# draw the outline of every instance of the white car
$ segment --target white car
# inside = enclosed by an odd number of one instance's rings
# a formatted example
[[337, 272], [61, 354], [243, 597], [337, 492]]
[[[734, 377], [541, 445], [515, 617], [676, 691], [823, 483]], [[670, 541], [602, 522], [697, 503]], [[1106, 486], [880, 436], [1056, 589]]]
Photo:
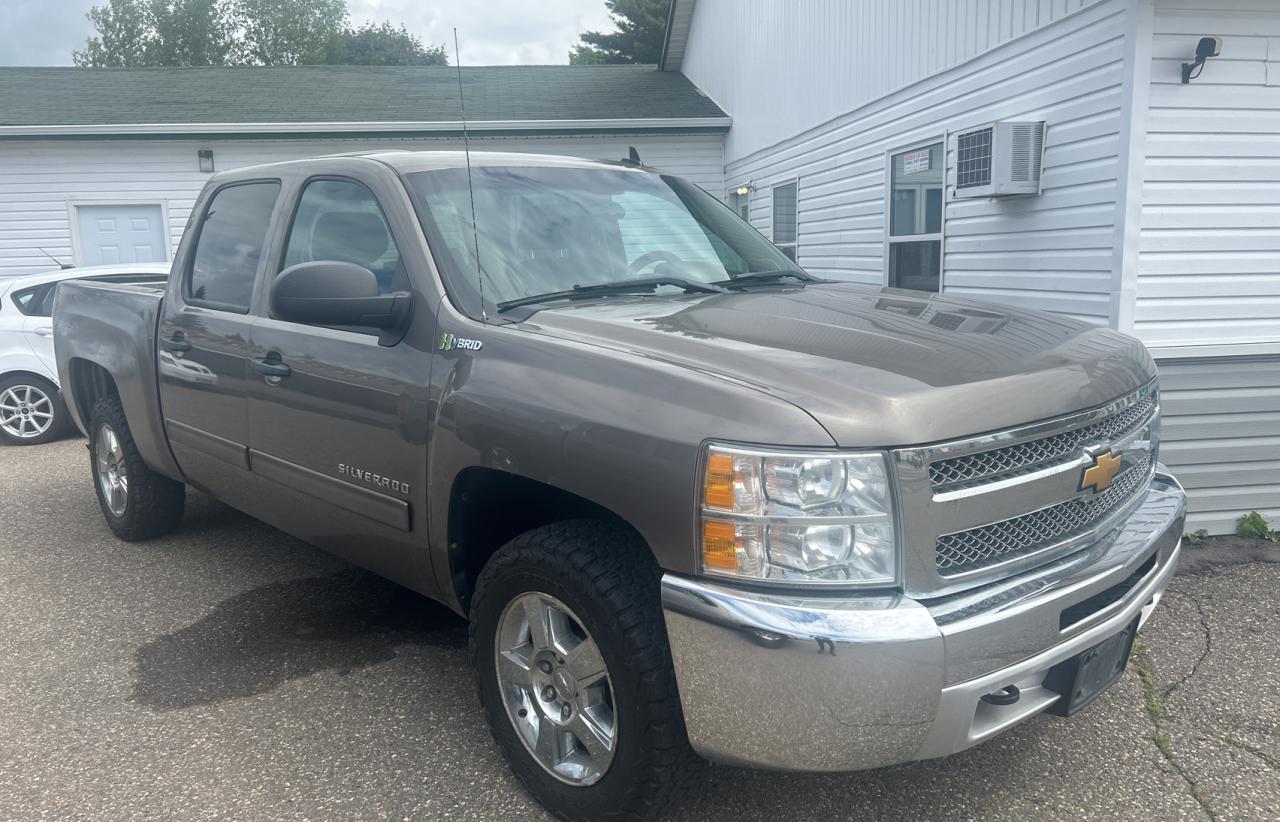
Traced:
[[40, 444], [56, 437], [66, 428], [67, 414], [59, 390], [54, 352], [51, 316], [58, 285], [67, 280], [101, 280], [117, 282], [153, 282], [166, 280], [169, 272], [168, 263], [135, 263], [68, 269], [0, 279], [0, 442], [17, 445]]

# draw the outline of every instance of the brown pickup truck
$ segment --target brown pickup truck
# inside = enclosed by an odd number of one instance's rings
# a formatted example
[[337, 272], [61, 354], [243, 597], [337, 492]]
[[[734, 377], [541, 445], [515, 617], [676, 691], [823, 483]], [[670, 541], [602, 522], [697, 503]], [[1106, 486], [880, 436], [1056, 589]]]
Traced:
[[122, 539], [150, 538], [179, 526], [187, 485], [438, 600], [470, 618], [481, 702], [510, 765], [541, 802], [565, 819], [651, 819], [696, 758], [809, 772], [867, 768], [959, 752], [1043, 711], [1071, 715], [1113, 683], [1178, 561], [1185, 494], [1158, 462], [1159, 398], [1153, 361], [1136, 339], [1068, 319], [943, 296], [822, 280], [806, 273], [716, 199], [683, 180], [638, 165], [506, 154], [402, 152], [314, 159], [216, 174], [200, 196], [165, 288], [91, 283], [64, 286], [54, 316], [59, 375], [73, 417], [90, 438], [93, 482], [107, 523]]

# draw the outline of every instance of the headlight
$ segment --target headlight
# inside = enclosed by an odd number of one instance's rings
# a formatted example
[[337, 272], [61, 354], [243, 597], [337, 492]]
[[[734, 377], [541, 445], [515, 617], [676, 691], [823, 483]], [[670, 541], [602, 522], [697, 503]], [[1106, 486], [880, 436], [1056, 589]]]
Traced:
[[878, 586], [893, 584], [897, 578], [897, 551], [892, 495], [883, 453], [852, 454], [825, 452], [775, 452], [715, 445], [709, 448], [704, 461], [700, 527], [702, 567], [705, 573], [769, 581]]

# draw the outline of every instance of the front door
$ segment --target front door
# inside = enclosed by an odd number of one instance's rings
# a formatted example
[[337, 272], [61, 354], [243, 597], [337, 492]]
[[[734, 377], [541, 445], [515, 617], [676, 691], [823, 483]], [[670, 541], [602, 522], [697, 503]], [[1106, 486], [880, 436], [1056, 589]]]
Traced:
[[250, 493], [246, 480], [248, 469], [248, 428], [246, 392], [248, 344], [253, 318], [249, 312], [273, 210], [281, 187], [277, 180], [229, 184], [215, 191], [205, 202], [191, 250], [187, 251], [176, 276], [182, 280], [168, 291], [157, 339], [162, 407], [173, 453], [189, 482], [240, 508]]
[[76, 206], [76, 211], [80, 266], [143, 262], [162, 262], [168, 259], [166, 233], [160, 205], [129, 204], [125, 205], [91, 205]]
[[[322, 327], [284, 321], [271, 315], [269, 305], [254, 327], [249, 379], [250, 459], [255, 476], [269, 480], [260, 516], [285, 530], [412, 587], [419, 587], [414, 554], [422, 546], [425, 510], [427, 391], [431, 354], [406, 341], [384, 346], [373, 329]], [[302, 185], [275, 273], [295, 264], [324, 260], [354, 263], [373, 271], [383, 292], [413, 290], [399, 246], [372, 189], [350, 178], [315, 178]], [[429, 316], [420, 315], [413, 321], [416, 335], [430, 324]]]

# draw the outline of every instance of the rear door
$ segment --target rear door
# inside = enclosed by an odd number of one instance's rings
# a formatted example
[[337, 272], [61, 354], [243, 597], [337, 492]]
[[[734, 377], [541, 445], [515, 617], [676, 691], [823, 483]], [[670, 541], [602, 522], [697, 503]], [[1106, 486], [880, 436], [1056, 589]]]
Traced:
[[195, 232], [168, 290], [158, 334], [159, 381], [164, 418], [174, 455], [188, 480], [237, 507], [246, 493], [249, 442], [246, 391], [248, 348], [253, 316], [249, 313], [257, 280], [265, 264], [264, 253], [281, 184], [277, 179], [227, 183], [202, 199], [197, 221], [188, 229]]
[[[386, 576], [418, 588], [414, 554], [425, 533], [427, 398], [435, 316], [420, 293], [415, 293], [414, 317], [409, 336], [393, 345], [382, 345], [374, 329], [324, 327], [285, 321], [271, 315], [268, 284], [264, 283], [261, 315], [253, 331], [254, 359], [249, 365], [249, 417], [251, 461], [255, 475], [270, 480], [265, 517], [283, 529], [347, 557]], [[408, 241], [407, 206], [394, 211], [383, 206], [388, 198], [405, 197], [398, 181], [384, 170], [363, 176], [313, 176], [302, 181], [291, 201], [291, 221], [284, 231], [272, 275], [296, 264], [323, 260], [355, 263], [373, 271], [383, 292], [415, 291], [413, 274], [423, 263], [411, 256], [420, 245]]]

